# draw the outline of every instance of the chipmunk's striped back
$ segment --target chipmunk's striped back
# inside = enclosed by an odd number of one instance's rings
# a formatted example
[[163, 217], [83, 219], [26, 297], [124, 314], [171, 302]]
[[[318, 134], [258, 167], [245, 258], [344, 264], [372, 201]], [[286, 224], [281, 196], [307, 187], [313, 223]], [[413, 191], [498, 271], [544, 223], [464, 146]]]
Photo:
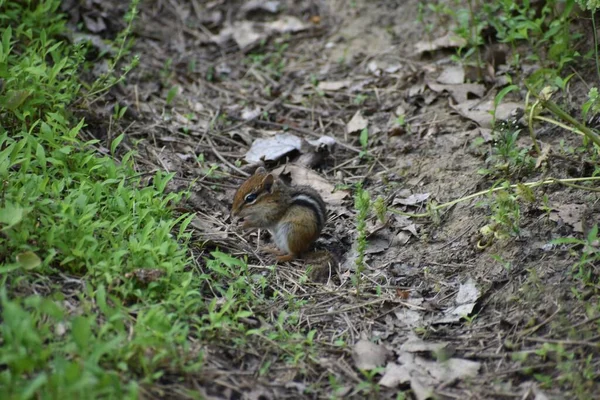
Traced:
[[293, 187], [292, 198], [292, 204], [308, 208], [312, 211], [316, 218], [319, 231], [324, 227], [327, 216], [326, 206], [320, 195], [312, 188], [304, 186], [297, 187]]

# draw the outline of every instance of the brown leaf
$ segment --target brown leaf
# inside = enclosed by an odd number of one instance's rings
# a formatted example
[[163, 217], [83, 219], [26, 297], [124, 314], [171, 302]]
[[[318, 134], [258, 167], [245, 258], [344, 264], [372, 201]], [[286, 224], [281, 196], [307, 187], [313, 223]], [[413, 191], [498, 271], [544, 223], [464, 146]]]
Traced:
[[316, 87], [320, 90], [329, 91], [335, 91], [340, 90], [340, 89], [349, 87], [352, 82], [353, 81], [347, 80], [344, 80], [340, 81], [327, 81], [319, 82], [318, 86]]
[[295, 150], [300, 150], [302, 146], [302, 139], [297, 136], [287, 133], [283, 134], [278, 134], [272, 137], [266, 138], [260, 138], [255, 140], [245, 156], [246, 161], [251, 164], [255, 164], [260, 163], [263, 159], [266, 161], [272, 161], [277, 160]]
[[448, 85], [456, 85], [464, 83], [465, 75], [465, 69], [461, 66], [452, 66], [445, 68], [437, 79], [437, 83]]
[[556, 222], [560, 219], [566, 224], [572, 226], [575, 232], [584, 233], [582, 219], [586, 210], [586, 206], [581, 204], [564, 204], [551, 207], [558, 212], [550, 212], [550, 219]]
[[413, 194], [405, 198], [397, 198], [393, 200], [392, 205], [395, 206], [399, 204], [406, 205], [413, 205], [424, 202], [425, 201], [430, 197], [430, 193], [422, 193], [418, 194]]
[[[450, 106], [463, 116], [477, 123], [482, 127], [487, 128], [492, 128], [492, 115], [491, 113], [494, 109], [494, 101], [492, 100], [483, 101], [475, 99], [476, 100], [468, 100], [462, 103], [456, 104], [450, 104]], [[500, 120], [508, 118], [515, 109], [522, 107], [523, 104], [511, 102], [500, 103], [496, 111], [496, 119]]]
[[390, 354], [390, 351], [382, 345], [378, 345], [362, 338], [354, 346], [352, 354], [354, 360], [357, 368], [363, 370], [370, 370], [385, 365], [387, 359]]
[[319, 192], [328, 206], [340, 206], [345, 198], [349, 196], [349, 192], [345, 190], [335, 190], [335, 186], [316, 172], [295, 164], [287, 164], [274, 170], [273, 173], [278, 174], [289, 174], [294, 185], [306, 185], [310, 186]]
[[454, 100], [458, 103], [462, 103], [468, 101], [468, 95], [471, 94], [481, 97], [485, 94], [485, 86], [480, 84], [454, 84], [450, 85], [446, 84], [441, 84], [430, 82], [427, 84], [429, 88], [437, 93], [440, 93], [444, 91], [448, 91]]
[[368, 120], [364, 118], [359, 109], [348, 123], [346, 127], [349, 134], [361, 131], [367, 127], [368, 125]]
[[432, 41], [426, 40], [417, 42], [414, 46], [416, 54], [420, 54], [425, 52], [429, 52], [439, 50], [445, 48], [450, 48], [463, 47], [467, 44], [465, 39], [456, 35], [456, 34], [450, 32], [442, 37], [436, 39]]

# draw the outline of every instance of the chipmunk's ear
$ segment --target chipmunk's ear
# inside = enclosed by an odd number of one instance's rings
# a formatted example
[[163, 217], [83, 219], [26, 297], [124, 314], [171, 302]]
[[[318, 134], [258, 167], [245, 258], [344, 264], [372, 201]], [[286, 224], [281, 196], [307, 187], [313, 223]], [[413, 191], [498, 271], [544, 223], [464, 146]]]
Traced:
[[262, 175], [267, 173], [266, 169], [264, 167], [260, 166], [255, 170], [255, 174], [259, 174]]
[[263, 178], [262, 183], [262, 185], [265, 191], [270, 192], [271, 192], [272, 187], [274, 182], [274, 178], [272, 174], [268, 174]]

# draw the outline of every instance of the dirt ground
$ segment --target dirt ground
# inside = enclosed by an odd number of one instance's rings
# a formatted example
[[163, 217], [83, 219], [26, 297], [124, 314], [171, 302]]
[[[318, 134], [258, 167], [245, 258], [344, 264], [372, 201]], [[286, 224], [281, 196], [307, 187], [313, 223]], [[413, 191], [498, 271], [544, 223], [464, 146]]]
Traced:
[[[355, 272], [356, 212], [351, 188], [360, 181], [374, 200], [382, 195], [388, 207], [411, 213], [425, 213], [428, 201], [440, 204], [490, 188], [496, 181], [477, 172], [488, 167], [485, 155], [492, 144], [476, 122], [461, 115], [450, 105], [457, 103], [448, 92], [436, 92], [428, 85], [452, 64], [453, 49], [424, 53], [415, 51], [415, 44], [429, 37], [417, 19], [418, 1], [321, 0], [279, 1], [276, 12], [251, 5], [271, 2], [193, 1], [142, 1], [133, 52], [141, 55], [141, 63], [124, 86], [111, 95], [128, 108], [125, 119], [126, 147], [138, 146], [140, 171], [166, 170], [176, 174], [172, 190], [185, 189], [194, 179], [193, 193], [186, 206], [196, 213], [197, 260], [215, 248], [248, 258], [250, 268], [264, 269], [272, 287], [304, 301], [297, 330], [317, 329], [318, 359], [303, 368], [292, 368], [277, 359], [266, 373], [259, 373], [265, 349], [240, 350], [207, 343], [205, 349], [206, 371], [201, 377], [168, 380], [148, 390], [149, 396], [178, 398], [176, 387], [196, 388], [208, 398], [427, 398], [429, 390], [440, 399], [507, 399], [584, 398], [581, 393], [600, 395], [599, 384], [577, 378], [589, 371], [597, 377], [598, 366], [597, 291], [573, 277], [572, 268], [578, 257], [550, 240], [581, 235], [598, 216], [597, 195], [552, 185], [534, 189], [535, 201], [520, 204], [520, 234], [485, 244], [479, 229], [490, 223], [492, 196], [486, 195], [442, 209], [437, 220], [388, 213], [383, 225], [373, 214], [369, 219], [364, 289], [358, 295], [351, 277]], [[229, 210], [235, 188], [254, 167], [243, 160], [257, 138], [273, 138], [285, 132], [310, 141], [328, 136], [335, 140], [335, 146], [309, 150], [302, 148], [265, 164], [272, 169], [292, 163], [292, 181], [316, 174], [311, 180], [329, 198], [329, 222], [316, 247], [333, 252], [339, 259], [325, 279], [304, 281], [305, 261], [279, 265], [272, 274], [264, 268], [272, 262], [257, 250], [257, 234], [247, 235], [230, 226]], [[590, 175], [587, 165], [558, 159], [549, 167], [519, 178], [525, 183], [551, 176], [558, 178]], [[540, 141], [554, 147], [574, 139], [554, 128], [543, 128], [538, 133]], [[368, 380], [357, 368], [372, 363], [386, 368], [373, 375], [369, 392], [357, 388]], [[257, 320], [267, 319], [288, 306], [278, 299], [269, 310], [257, 310]], [[358, 133], [368, 126], [368, 146], [364, 155]], [[261, 22], [273, 31], [253, 31], [243, 24]], [[573, 85], [572, 97], [584, 95], [586, 87]], [[438, 26], [433, 35], [441, 38], [449, 27]], [[497, 90], [488, 85], [484, 96], [467, 97], [485, 99]], [[512, 93], [512, 101], [524, 103], [522, 93]], [[354, 132], [347, 126], [359, 111]], [[106, 140], [106, 130], [99, 129], [96, 135]], [[305, 24], [292, 33], [295, 20]], [[347, 348], [333, 345], [344, 338]], [[529, 145], [524, 133], [519, 143]], [[487, 141], [475, 147], [477, 137]]]

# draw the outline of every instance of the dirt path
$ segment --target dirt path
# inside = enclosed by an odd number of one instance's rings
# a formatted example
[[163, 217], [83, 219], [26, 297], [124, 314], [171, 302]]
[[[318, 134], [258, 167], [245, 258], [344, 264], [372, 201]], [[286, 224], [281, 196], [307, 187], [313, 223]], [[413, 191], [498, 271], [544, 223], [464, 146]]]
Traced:
[[[176, 173], [174, 191], [197, 179], [189, 205], [200, 217], [194, 224], [200, 246], [195, 255], [201, 265], [204, 252], [217, 248], [238, 256], [249, 255], [249, 267], [266, 275], [272, 293], [285, 293], [291, 302], [275, 296], [270, 309], [257, 309], [252, 323], [271, 323], [282, 311], [298, 313], [293, 329], [304, 333], [316, 329], [313, 351], [305, 364], [291, 366], [285, 356], [289, 350], [273, 350], [275, 344], [258, 340], [253, 348], [236, 348], [233, 343], [204, 341], [206, 370], [204, 376], [166, 379], [158, 387], [177, 398], [178, 387], [197, 388], [211, 398], [426, 398], [429, 390], [441, 398], [500, 399], [562, 398], [564, 389], [576, 390], [577, 380], [565, 376], [597, 369], [597, 357], [586, 364], [585, 356], [597, 353], [597, 332], [592, 314], [577, 297], [597, 298], [570, 274], [575, 260], [549, 240], [573, 234], [574, 227], [544, 211], [543, 204], [593, 217], [597, 211], [594, 204], [583, 214], [581, 193], [567, 188], [536, 189], [539, 200], [520, 206], [519, 235], [486, 243], [479, 230], [501, 214], [491, 196], [484, 196], [443, 209], [434, 220], [388, 213], [382, 225], [373, 212], [367, 223], [368, 239], [365, 280], [358, 296], [352, 278], [355, 273], [356, 212], [352, 195], [352, 186], [361, 181], [373, 200], [380, 196], [388, 207], [411, 213], [424, 213], [428, 202], [444, 203], [492, 187], [494, 180], [481, 174], [490, 142], [475, 146], [487, 133], [449, 106], [456, 101], [446, 92], [435, 92], [429, 85], [451, 64], [452, 51], [427, 57], [415, 53], [415, 44], [428, 36], [418, 18], [418, 1], [280, 1], [275, 12], [233, 2], [149, 2], [142, 5], [135, 51], [142, 54], [141, 64], [119, 98], [134, 111], [136, 122], [128, 132], [129, 144], [139, 140], [141, 170], [161, 169]], [[228, 215], [233, 191], [250, 168], [242, 161], [256, 138], [273, 138], [283, 132], [313, 140], [328, 135], [338, 144], [322, 158], [302, 149], [288, 154], [289, 161], [318, 174], [321, 191], [338, 187], [327, 228], [317, 246], [334, 252], [341, 259], [326, 283], [306, 281], [302, 261], [280, 266], [269, 273], [269, 260], [256, 251], [256, 238], [230, 229]], [[271, 23], [271, 34], [251, 28], [248, 21]], [[569, 176], [568, 166], [557, 163], [549, 176]], [[554, 144], [562, 139], [548, 129], [539, 139]], [[368, 142], [362, 147], [358, 131], [367, 126]], [[358, 114], [357, 132], [348, 132], [347, 124]], [[361, 373], [358, 368], [385, 367], [370, 375]], [[284, 157], [267, 165], [274, 168], [285, 163]], [[541, 171], [526, 178], [527, 182], [541, 178]], [[596, 383], [586, 393], [600, 393]], [[444, 27], [437, 27], [435, 38], [443, 35]], [[160, 397], [155, 387], [148, 392]]]

